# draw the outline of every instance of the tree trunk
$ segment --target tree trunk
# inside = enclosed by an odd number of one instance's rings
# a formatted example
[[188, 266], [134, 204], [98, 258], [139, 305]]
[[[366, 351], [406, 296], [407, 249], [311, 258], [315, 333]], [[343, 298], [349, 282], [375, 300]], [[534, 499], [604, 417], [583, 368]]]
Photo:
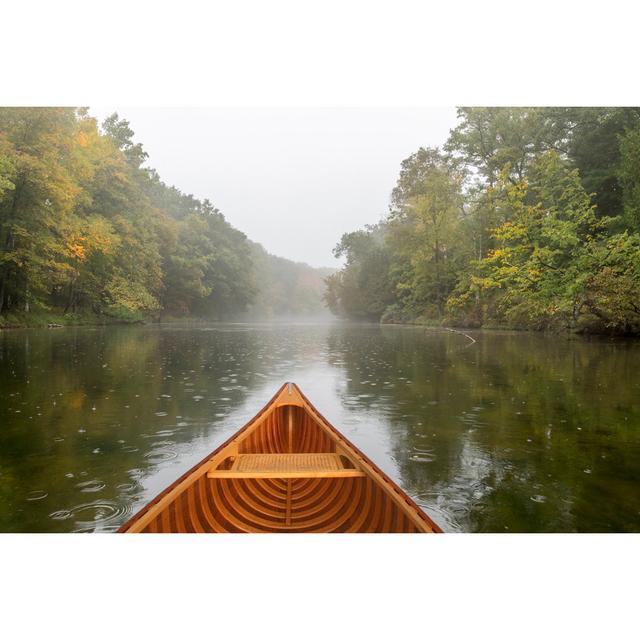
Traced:
[[[16, 179], [11, 206], [8, 218], [9, 226], [3, 250], [6, 252], [14, 249], [15, 243], [11, 227], [11, 222], [15, 219], [17, 210], [18, 201], [21, 195], [22, 189], [24, 185], [25, 178], [21, 175], [19, 180]], [[1, 270], [0, 279], [0, 314], [5, 306], [5, 289], [7, 277], [8, 267], [6, 263]], [[10, 299], [7, 295], [6, 306], [7, 310], [10, 306]]]
[[[8, 266], [6, 263], [1, 270], [0, 279], [0, 314], [4, 308], [5, 292], [8, 270]], [[5, 243], [4, 251], [9, 251], [14, 249], [15, 245], [15, 240], [11, 228], [9, 228]], [[9, 300], [7, 300], [7, 309], [10, 305]]]
[[70, 284], [69, 289], [69, 296], [66, 305], [62, 314], [66, 314], [67, 312], [72, 306], [74, 302], [75, 288], [75, 284], [76, 278], [74, 277]]
[[443, 293], [441, 280], [440, 257], [440, 250], [439, 241], [436, 236], [435, 245], [435, 249], [436, 279], [437, 304], [439, 312], [441, 316], [444, 314]]
[[5, 286], [6, 274], [5, 270], [3, 269], [2, 273], [0, 276], [0, 314], [1, 314], [4, 307], [5, 290]]

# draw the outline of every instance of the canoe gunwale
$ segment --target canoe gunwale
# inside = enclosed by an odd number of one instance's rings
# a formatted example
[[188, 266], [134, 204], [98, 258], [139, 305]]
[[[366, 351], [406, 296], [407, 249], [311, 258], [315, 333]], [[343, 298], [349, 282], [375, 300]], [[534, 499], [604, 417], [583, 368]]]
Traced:
[[232, 435], [202, 460], [189, 469], [167, 487], [135, 514], [117, 530], [117, 533], [125, 533], [152, 509], [175, 489], [184, 482], [192, 475], [194, 482], [197, 478], [196, 472], [206, 465], [211, 463], [214, 458], [231, 444], [264, 416], [270, 409], [284, 389], [287, 384], [286, 382], [278, 390], [269, 402], [248, 422], [239, 430]]
[[350, 450], [352, 454], [358, 461], [363, 463], [362, 467], [366, 472], [368, 467], [386, 484], [386, 488], [401, 501], [410, 509], [410, 513], [416, 515], [435, 533], [443, 533], [443, 531], [402, 489], [370, 459], [361, 451], [341, 434], [315, 407], [298, 387], [294, 384], [295, 388], [306, 403], [308, 409], [313, 412], [317, 419], [336, 436], [338, 444]]
[[[371, 460], [329, 423], [294, 383], [284, 383], [276, 392], [269, 402], [248, 422], [199, 462], [185, 472], [144, 506], [117, 530], [118, 533], [137, 532], [143, 528], [190, 486], [229, 457], [238, 454], [238, 441], [242, 441], [253, 429], [257, 429], [269, 415], [271, 411], [281, 407], [299, 407], [311, 414], [312, 418], [326, 431], [335, 445], [336, 453], [352, 459], [360, 471], [376, 483], [412, 522], [422, 532], [442, 533], [442, 529], [388, 476]], [[282, 395], [282, 400], [277, 402]]]

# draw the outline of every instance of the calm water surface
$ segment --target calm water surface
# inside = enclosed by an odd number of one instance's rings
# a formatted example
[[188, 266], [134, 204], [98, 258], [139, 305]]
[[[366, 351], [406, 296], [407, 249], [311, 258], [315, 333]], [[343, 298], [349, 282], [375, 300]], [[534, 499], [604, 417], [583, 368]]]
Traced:
[[7, 331], [0, 333], [0, 532], [109, 532], [251, 418], [284, 381], [294, 380], [324, 415], [398, 483], [447, 531], [500, 532], [640, 531], [640, 342], [585, 341], [526, 334], [470, 332], [476, 343], [458, 333], [410, 327], [293, 324], [289, 325], [214, 325], [206, 327], [121, 327]]

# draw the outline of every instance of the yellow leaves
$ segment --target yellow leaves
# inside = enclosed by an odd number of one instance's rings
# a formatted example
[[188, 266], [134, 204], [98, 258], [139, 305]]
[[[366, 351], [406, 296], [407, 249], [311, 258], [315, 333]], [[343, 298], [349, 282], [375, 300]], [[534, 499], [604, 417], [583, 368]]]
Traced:
[[143, 310], [155, 310], [159, 308], [158, 300], [152, 295], [147, 290], [143, 283], [130, 280], [120, 275], [114, 275], [106, 287], [105, 290], [111, 299], [114, 307], [120, 307], [130, 312], [135, 312]]
[[530, 281], [539, 281], [543, 274], [541, 270], [537, 268], [533, 267], [529, 267], [531, 268], [527, 269], [527, 274]]
[[526, 229], [524, 226], [513, 223], [514, 222], [507, 221], [500, 226], [494, 229], [493, 230], [491, 235], [498, 240], [512, 240], [521, 238], [526, 235]]
[[497, 281], [491, 278], [472, 275], [471, 278], [471, 285], [476, 287], [481, 290], [487, 290], [493, 288], [501, 286]]
[[89, 140], [87, 135], [82, 131], [79, 131], [76, 139], [79, 146], [84, 147], [85, 147], [89, 144]]
[[117, 243], [117, 238], [108, 222], [95, 216], [90, 221], [90, 241], [91, 249], [105, 254], [109, 254]]
[[78, 241], [68, 243], [68, 248], [72, 256], [77, 260], [81, 262], [86, 259], [86, 248]]
[[6, 191], [15, 190], [15, 185], [13, 181], [15, 178], [15, 161], [14, 157], [15, 153], [12, 148], [12, 145], [5, 139], [4, 135], [0, 131], [0, 200]]
[[106, 255], [112, 252], [114, 248], [119, 242], [109, 222], [99, 216], [92, 216], [86, 219], [74, 219], [65, 232], [65, 245], [68, 256], [78, 263], [84, 262], [92, 252], [98, 252]]

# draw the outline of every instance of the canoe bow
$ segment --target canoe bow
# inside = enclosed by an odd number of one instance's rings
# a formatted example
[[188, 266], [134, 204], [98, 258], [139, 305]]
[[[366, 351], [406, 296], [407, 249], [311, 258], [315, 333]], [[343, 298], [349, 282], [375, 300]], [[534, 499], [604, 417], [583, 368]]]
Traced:
[[259, 413], [242, 428], [148, 503], [117, 531], [123, 533], [142, 533], [323, 532], [364, 532], [441, 533], [441, 529], [404, 491], [324, 418], [294, 383], [285, 383]]

